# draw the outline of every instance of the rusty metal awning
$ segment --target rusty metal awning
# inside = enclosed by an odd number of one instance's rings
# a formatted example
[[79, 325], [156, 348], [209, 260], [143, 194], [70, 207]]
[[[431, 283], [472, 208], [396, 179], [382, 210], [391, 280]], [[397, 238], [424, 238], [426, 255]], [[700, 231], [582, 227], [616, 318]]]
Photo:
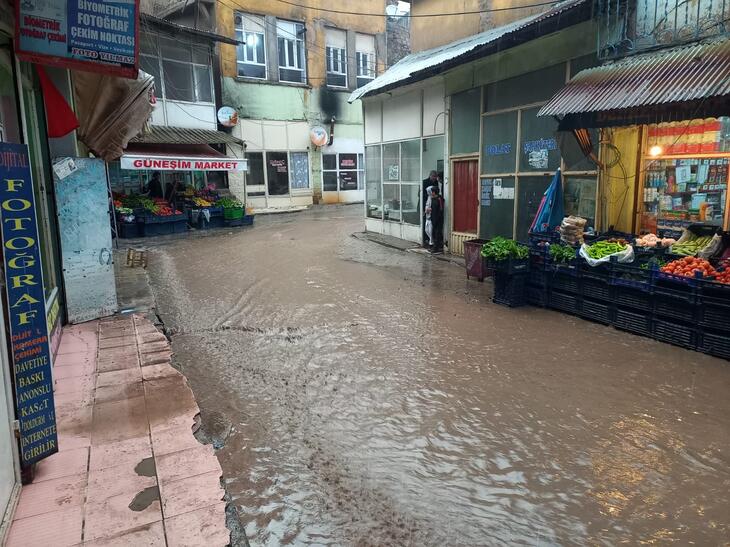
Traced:
[[129, 141], [132, 143], [163, 144], [242, 144], [241, 140], [225, 132], [212, 130], [184, 128], [165, 126], [151, 125], [148, 131], [137, 136]]
[[581, 71], [539, 111], [538, 116], [553, 116], [561, 119], [561, 128], [574, 127], [596, 127], [685, 118], [689, 115], [696, 117], [727, 114], [730, 100], [730, 39], [721, 39], [633, 56], [613, 63]]

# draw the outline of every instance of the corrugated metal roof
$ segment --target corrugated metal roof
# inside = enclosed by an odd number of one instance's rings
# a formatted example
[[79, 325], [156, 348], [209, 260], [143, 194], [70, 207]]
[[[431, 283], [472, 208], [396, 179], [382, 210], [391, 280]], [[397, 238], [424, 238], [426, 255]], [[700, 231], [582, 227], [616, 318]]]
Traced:
[[484, 32], [431, 49], [412, 54], [405, 57], [381, 75], [366, 85], [356, 90], [350, 95], [349, 102], [390, 89], [430, 77], [435, 70], [442, 69], [458, 60], [513, 33], [527, 29], [576, 7], [588, 5], [588, 0], [566, 0], [557, 3], [545, 11]]
[[152, 125], [149, 132], [141, 134], [131, 140], [130, 143], [176, 144], [218, 144], [222, 143], [231, 144], [242, 144], [241, 140], [227, 133], [220, 131], [197, 129]]
[[661, 51], [633, 56], [610, 64], [581, 71], [539, 111], [538, 116], [563, 116], [574, 114], [620, 110], [656, 105], [687, 102], [730, 95], [730, 39], [720, 39]]

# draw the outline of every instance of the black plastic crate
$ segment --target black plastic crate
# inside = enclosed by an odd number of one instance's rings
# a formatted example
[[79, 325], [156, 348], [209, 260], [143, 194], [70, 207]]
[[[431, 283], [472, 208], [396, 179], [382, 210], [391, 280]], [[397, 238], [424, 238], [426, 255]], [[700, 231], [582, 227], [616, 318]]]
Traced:
[[551, 276], [549, 272], [542, 270], [531, 269], [528, 275], [528, 283], [535, 286], [544, 287], [548, 287]]
[[552, 273], [549, 282], [551, 287], [559, 291], [566, 293], [579, 294], [579, 284], [578, 277], [570, 271], [563, 271], [557, 270]]
[[611, 268], [610, 262], [603, 263], [597, 266], [592, 266], [584, 261], [580, 261], [580, 275], [584, 277], [590, 277], [602, 279], [606, 279], [610, 278]]
[[630, 264], [623, 264], [613, 261], [610, 267], [609, 283], [614, 286], [630, 287], [644, 292], [648, 292], [652, 289], [653, 271], [650, 264], [644, 264], [647, 266], [642, 269], [641, 262], [636, 261]]
[[548, 307], [555, 309], [574, 315], [578, 315], [579, 311], [579, 299], [577, 295], [563, 293], [552, 289], [549, 294], [548, 303]]
[[586, 319], [605, 324], [610, 324], [613, 320], [613, 307], [611, 304], [604, 302], [600, 302], [586, 298], [582, 298], [580, 306], [580, 315]]
[[616, 286], [614, 290], [613, 299], [616, 304], [620, 306], [637, 309], [638, 310], [650, 310], [652, 305], [652, 297], [650, 293], [633, 287], [623, 286]]
[[699, 322], [703, 327], [730, 332], [730, 300], [718, 299], [702, 295], [700, 296], [699, 313]]
[[580, 281], [581, 291], [581, 295], [585, 298], [607, 301], [612, 301], [612, 293], [608, 278], [598, 278], [591, 276], [583, 276]]
[[494, 291], [493, 302], [511, 307], [516, 307], [523, 306], [527, 303], [526, 298], [526, 287], [527, 275], [521, 274], [505, 274], [501, 272], [497, 272], [494, 277]]
[[652, 327], [653, 329], [653, 337], [658, 340], [685, 348], [694, 350], [697, 346], [697, 332], [695, 327], [674, 321], [667, 321], [659, 319], [654, 319]]
[[549, 293], [547, 287], [536, 286], [528, 283], [525, 289], [526, 299], [528, 304], [539, 307], [546, 307], [548, 304], [548, 297]]
[[121, 238], [135, 238], [142, 237], [142, 224], [135, 222], [133, 223], [121, 223], [117, 225], [118, 229], [118, 236]]
[[496, 261], [492, 260], [487, 260], [487, 267], [495, 272], [507, 274], [520, 274], [529, 272], [530, 263], [529, 258], [523, 259], [515, 259], [511, 258], [509, 259]]
[[637, 334], [643, 335], [648, 337], [652, 336], [651, 314], [647, 312], [641, 313], [636, 310], [628, 310], [623, 308], [617, 307], [614, 312], [613, 324], [616, 328]]
[[697, 350], [708, 354], [730, 360], [730, 335], [720, 332], [714, 332], [706, 329], [702, 329], [699, 334], [699, 338], [697, 346]]
[[698, 322], [698, 308], [697, 304], [698, 300], [698, 295], [695, 289], [685, 286], [676, 286], [672, 289], [662, 285], [654, 286], [653, 297], [654, 304], [653, 309], [655, 314], [677, 320], [688, 322]]

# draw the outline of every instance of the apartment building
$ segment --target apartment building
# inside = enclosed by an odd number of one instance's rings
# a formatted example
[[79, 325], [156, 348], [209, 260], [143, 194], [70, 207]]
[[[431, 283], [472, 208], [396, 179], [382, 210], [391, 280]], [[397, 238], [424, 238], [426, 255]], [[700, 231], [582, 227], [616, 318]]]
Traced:
[[386, 43], [385, 0], [344, 0], [336, 4], [312, 0], [306, 3], [260, 0], [221, 0], [216, 4], [217, 33], [236, 39], [236, 45], [220, 43], [221, 104], [236, 109], [240, 121], [233, 131], [233, 136], [242, 140], [242, 146], [232, 146], [236, 154], [248, 160], [248, 172], [244, 175], [229, 174], [230, 190], [256, 209], [290, 209], [317, 203], [357, 202], [364, 200], [364, 155], [362, 106], [358, 103], [348, 104], [348, 96], [354, 90], [369, 83], [384, 70]]

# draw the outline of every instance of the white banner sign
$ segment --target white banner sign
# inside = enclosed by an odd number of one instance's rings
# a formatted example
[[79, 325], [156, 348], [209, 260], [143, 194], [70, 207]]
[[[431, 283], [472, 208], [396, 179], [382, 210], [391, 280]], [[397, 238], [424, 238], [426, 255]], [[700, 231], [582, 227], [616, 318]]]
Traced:
[[170, 157], [160, 156], [123, 155], [120, 161], [122, 169], [135, 170], [185, 171], [247, 171], [247, 160], [231, 158], [211, 158], [171, 156]]

